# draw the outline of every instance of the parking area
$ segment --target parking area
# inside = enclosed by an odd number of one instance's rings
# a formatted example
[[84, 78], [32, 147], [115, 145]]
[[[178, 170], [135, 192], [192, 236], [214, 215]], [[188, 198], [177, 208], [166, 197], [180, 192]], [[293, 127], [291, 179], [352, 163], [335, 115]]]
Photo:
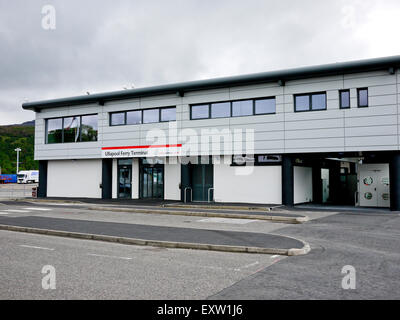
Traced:
[[22, 184], [11, 183], [9, 184], [0, 184], [0, 199], [9, 199], [28, 198], [32, 198], [32, 190], [33, 188], [38, 186], [38, 183]]

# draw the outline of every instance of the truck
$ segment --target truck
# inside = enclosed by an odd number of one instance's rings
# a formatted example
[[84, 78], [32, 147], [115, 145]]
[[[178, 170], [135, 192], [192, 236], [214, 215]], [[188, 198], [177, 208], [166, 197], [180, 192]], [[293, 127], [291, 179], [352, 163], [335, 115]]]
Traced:
[[32, 170], [28, 171], [20, 171], [17, 175], [17, 183], [21, 184], [34, 183], [38, 183], [39, 181], [39, 171], [35, 170]]

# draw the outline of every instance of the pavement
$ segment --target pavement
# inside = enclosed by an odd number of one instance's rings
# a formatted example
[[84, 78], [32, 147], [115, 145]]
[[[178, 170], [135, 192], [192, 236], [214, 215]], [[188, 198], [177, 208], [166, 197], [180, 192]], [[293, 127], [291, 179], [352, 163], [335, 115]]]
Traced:
[[[0, 206], [0, 224], [2, 229], [18, 231], [32, 232], [72, 237], [85, 238], [88, 234], [92, 240], [117, 241], [122, 243], [150, 245], [208, 250], [216, 250], [241, 252], [273, 253], [290, 255], [299, 254], [306, 254], [309, 250], [308, 245], [302, 241], [289, 237], [263, 232], [249, 232], [230, 230], [196, 228], [186, 227], [166, 226], [161, 224], [155, 225], [148, 221], [144, 224], [135, 223], [136, 214], [129, 216], [134, 220], [116, 222], [114, 216], [110, 216], [102, 221], [91, 219], [86, 220], [81, 217], [77, 219], [71, 218], [71, 211], [75, 209], [75, 215], [81, 215], [85, 208], [73, 206], [66, 203], [64, 207], [53, 204], [48, 206], [41, 206], [36, 203], [22, 202], [2, 202], [4, 211]], [[100, 216], [105, 214], [99, 209], [95, 215]], [[242, 222], [242, 219], [230, 219], [236, 222]], [[208, 219], [200, 219], [204, 224]], [[233, 221], [226, 219], [228, 223]], [[208, 222], [217, 222], [212, 220]]]

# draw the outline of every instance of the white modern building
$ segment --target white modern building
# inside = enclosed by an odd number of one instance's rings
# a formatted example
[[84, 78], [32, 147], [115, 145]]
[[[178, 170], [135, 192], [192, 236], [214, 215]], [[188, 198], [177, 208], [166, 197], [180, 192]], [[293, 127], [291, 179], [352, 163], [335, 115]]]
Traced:
[[307, 202], [375, 207], [389, 207], [393, 210], [400, 210], [400, 161], [399, 144], [400, 56], [349, 62], [174, 84], [44, 101], [24, 103], [22, 108], [36, 111], [35, 157], [40, 163], [39, 197], [162, 199], [180, 201], [210, 201], [230, 203], [295, 204]]

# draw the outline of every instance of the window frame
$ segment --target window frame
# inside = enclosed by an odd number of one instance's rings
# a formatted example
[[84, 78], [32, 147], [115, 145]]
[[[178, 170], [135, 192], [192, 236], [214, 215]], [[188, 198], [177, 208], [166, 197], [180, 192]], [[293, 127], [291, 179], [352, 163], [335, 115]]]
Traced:
[[[147, 109], [142, 109], [142, 123], [140, 124], [148, 124], [160, 123], [161, 117], [161, 108], [145, 108]], [[144, 115], [145, 111], [149, 111], [152, 110], [157, 110], [158, 116], [158, 121], [152, 122], [147, 122], [145, 123], [144, 120]]]
[[[190, 120], [200, 120], [211, 119], [211, 103], [196, 103], [198, 104], [194, 104], [190, 105]], [[193, 118], [193, 107], [197, 107], [195, 106], [207, 106], [208, 110], [208, 116], [203, 118]]]
[[[169, 107], [162, 107], [158, 109], [160, 109], [159, 116], [159, 122], [162, 123], [168, 122], [172, 122], [176, 121], [176, 106], [171, 106]], [[162, 120], [162, 110], [164, 110], [165, 109], [175, 109], [175, 120]], [[142, 113], [142, 121], [143, 119], [143, 111]]]
[[[276, 96], [274, 97], [257, 98], [254, 98], [253, 101], [253, 115], [261, 115], [276, 114]], [[256, 101], [260, 101], [258, 100], [275, 100], [275, 110], [274, 112], [260, 113], [256, 113]]]
[[[228, 100], [229, 101], [223, 101], [213, 102], [209, 103], [209, 119], [214, 119], [231, 118], [232, 116], [232, 101]], [[226, 104], [224, 103], [229, 103], [229, 116], [219, 117], [212, 117], [212, 105], [215, 104]]]
[[[339, 90], [339, 108], [342, 109], [350, 109], [351, 107], [351, 100], [350, 89], [343, 89]], [[343, 107], [342, 102], [342, 93], [345, 93], [346, 91], [349, 95], [348, 102], [349, 102], [349, 106], [347, 107]]]
[[[155, 107], [147, 108], [135, 109], [131, 109], [123, 111], [117, 111], [109, 112], [109, 125], [110, 127], [114, 127], [130, 125], [137, 125], [150, 124], [159, 123], [172, 122], [177, 120], [168, 120], [162, 121], [161, 118], [161, 110], [164, 109], [173, 109], [173, 107], [176, 111], [177, 106], [165, 106], [163, 107]], [[144, 111], [146, 111], [147, 110], [158, 110], [158, 118], [159, 118], [157, 122], [152, 122], [144, 123]], [[127, 121], [127, 113], [129, 112], [140, 112], [141, 114], [141, 123], [132, 124], [128, 124]], [[122, 124], [117, 124], [113, 125], [112, 122], [112, 116], [113, 114], [117, 114], [119, 113], [123, 113], [124, 115], [124, 123]]]
[[[63, 144], [92, 142], [98, 142], [98, 134], [97, 136], [97, 140], [95, 141], [82, 141], [82, 117], [87, 116], [97, 116], [97, 122], [99, 118], [98, 119], [99, 114], [97, 113], [91, 113], [89, 114], [74, 115], [70, 116], [54, 117], [44, 119], [45, 121], [45, 144]], [[64, 139], [64, 119], [67, 118], [72, 118], [75, 117], [79, 117], [79, 140], [75, 142], [65, 142]], [[55, 119], [61, 119], [62, 129], [62, 133], [61, 142], [49, 143], [48, 142], [48, 122], [49, 120], [53, 120]], [[97, 127], [97, 131], [98, 133], [98, 129]]]
[[[219, 119], [235, 118], [255, 116], [269, 115], [276, 114], [276, 96], [263, 96], [265, 97], [249, 98], [238, 99], [232, 100], [228, 100], [208, 102], [200, 103], [190, 104], [190, 120], [199, 120], [214, 119], [212, 120]], [[252, 114], [250, 115], [244, 115], [234, 116], [233, 113], [233, 103], [235, 102], [239, 102], [242, 101], [251, 101], [252, 103]], [[211, 105], [213, 104], [217, 104], [219, 103], [230, 103], [230, 116], [214, 118], [211, 117]], [[256, 101], [259, 100], [268, 100], [271, 99], [275, 100], [275, 112], [271, 113], [255, 113], [255, 109]], [[197, 107], [195, 106], [208, 106], [208, 116], [203, 118], [193, 118], [193, 107]]]
[[[357, 88], [357, 107], [360, 108], [365, 108], [369, 107], [369, 92], [368, 87], [364, 87], [360, 88]], [[363, 90], [367, 91], [367, 105], [365, 105], [361, 106], [360, 103], [360, 91], [365, 91]]]
[[[293, 102], [294, 108], [294, 112], [307, 112], [322, 111], [326, 111], [327, 109], [327, 92], [325, 91], [319, 91], [321, 92], [304, 93], [298, 94], [294, 94], [293, 97], [294, 101]], [[323, 94], [325, 95], [325, 108], [323, 109], [313, 109], [312, 106], [312, 96], [315, 95], [320, 95]], [[308, 96], [309, 100], [309, 109], [307, 110], [297, 110], [296, 101], [296, 97], [300, 97], [301, 96]]]
[[[121, 126], [126, 125], [127, 119], [127, 111], [117, 111], [113, 112], [110, 112], [109, 115], [109, 126]], [[120, 114], [118, 113], [123, 113], [124, 115], [124, 123], [122, 124], [112, 124], [112, 115], [115, 114]], [[131, 111], [130, 109], [129, 111]]]

